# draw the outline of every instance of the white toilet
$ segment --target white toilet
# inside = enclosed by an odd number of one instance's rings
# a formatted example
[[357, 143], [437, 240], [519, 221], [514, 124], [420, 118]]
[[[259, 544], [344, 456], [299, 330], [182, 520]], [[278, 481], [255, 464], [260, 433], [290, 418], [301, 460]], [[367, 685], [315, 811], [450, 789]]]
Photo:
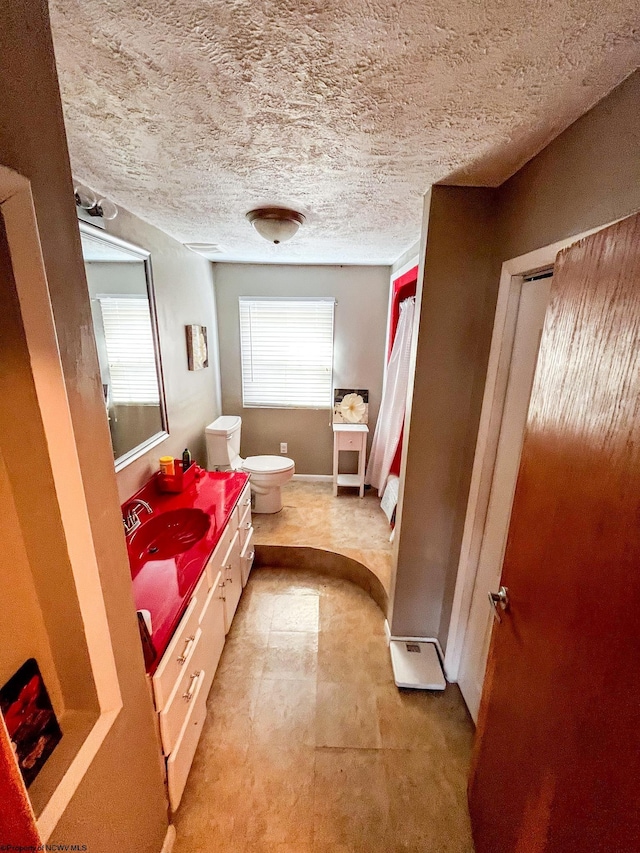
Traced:
[[253, 509], [255, 513], [276, 513], [282, 509], [281, 487], [290, 480], [295, 471], [295, 462], [289, 458], [272, 455], [253, 456], [242, 459], [239, 454], [242, 422], [240, 416], [220, 416], [206, 428], [207, 464], [208, 470], [240, 470], [250, 474], [250, 484], [254, 502]]

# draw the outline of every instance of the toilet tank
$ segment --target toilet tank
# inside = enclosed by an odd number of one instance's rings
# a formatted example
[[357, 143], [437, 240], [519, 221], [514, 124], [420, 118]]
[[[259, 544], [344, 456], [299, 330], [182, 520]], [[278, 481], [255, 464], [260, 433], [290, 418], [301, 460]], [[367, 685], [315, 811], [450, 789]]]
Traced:
[[235, 467], [234, 462], [239, 457], [241, 428], [241, 418], [237, 416], [220, 416], [206, 428], [207, 470], [215, 470], [219, 468]]

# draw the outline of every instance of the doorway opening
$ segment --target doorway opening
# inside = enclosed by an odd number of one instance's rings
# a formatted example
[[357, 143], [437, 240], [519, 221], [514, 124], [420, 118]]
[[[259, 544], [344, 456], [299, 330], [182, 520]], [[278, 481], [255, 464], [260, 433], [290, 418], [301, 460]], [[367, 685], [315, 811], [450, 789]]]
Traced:
[[[456, 584], [444, 664], [447, 680], [457, 682], [467, 678], [466, 700], [475, 721], [484, 677], [484, 670], [492, 623], [491, 610], [487, 593], [498, 589], [499, 584], [489, 587], [478, 578], [491, 503], [502, 499], [501, 516], [502, 532], [484, 544], [491, 545], [494, 563], [493, 574], [488, 575], [493, 584], [499, 578], [518, 464], [513, 465], [514, 456], [519, 457], [539, 340], [530, 337], [525, 348], [529, 354], [520, 352], [518, 362], [521, 368], [528, 363], [531, 374], [527, 390], [526, 369], [520, 377], [520, 430], [511, 430], [510, 436], [504, 435], [502, 443], [511, 449], [508, 473], [492, 500], [493, 475], [498, 474], [498, 452], [501, 445], [501, 430], [504, 417], [522, 293], [528, 291], [520, 322], [526, 325], [525, 314], [530, 318], [544, 314], [544, 297], [534, 299], [534, 293], [541, 294], [551, 281], [547, 274], [553, 267], [558, 252], [612, 224], [606, 224], [507, 261], [502, 266], [489, 360]], [[485, 631], [481, 638], [473, 639], [470, 633], [472, 612], [476, 598], [476, 630], [485, 623]], [[475, 668], [474, 685], [470, 686], [469, 675]], [[525, 388], [524, 403], [521, 388]], [[489, 551], [483, 556], [488, 560]]]

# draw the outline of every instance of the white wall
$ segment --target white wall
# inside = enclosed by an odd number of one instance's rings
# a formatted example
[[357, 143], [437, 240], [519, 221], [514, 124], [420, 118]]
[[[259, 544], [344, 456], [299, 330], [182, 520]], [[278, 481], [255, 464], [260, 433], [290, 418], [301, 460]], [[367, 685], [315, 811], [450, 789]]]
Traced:
[[288, 442], [288, 455], [295, 460], [297, 473], [330, 474], [332, 469], [331, 410], [277, 409], [244, 409], [242, 405], [238, 304], [239, 296], [336, 297], [334, 344], [334, 387], [368, 388], [370, 393], [370, 440], [373, 433], [382, 391], [390, 273], [388, 267], [215, 264], [222, 391], [222, 407], [224, 414], [239, 414], [243, 417], [242, 455], [278, 454], [280, 442]]

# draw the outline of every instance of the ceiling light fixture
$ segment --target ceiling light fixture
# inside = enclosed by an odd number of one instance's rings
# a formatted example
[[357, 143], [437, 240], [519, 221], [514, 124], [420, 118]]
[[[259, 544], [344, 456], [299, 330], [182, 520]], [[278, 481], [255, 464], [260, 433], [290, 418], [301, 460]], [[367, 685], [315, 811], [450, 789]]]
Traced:
[[277, 207], [265, 207], [249, 211], [246, 216], [259, 234], [265, 239], [275, 244], [284, 242], [292, 238], [296, 233], [300, 225], [304, 223], [305, 219], [304, 215], [294, 210]]
[[114, 220], [118, 214], [118, 209], [116, 205], [108, 199], [102, 198], [98, 198], [94, 192], [89, 188], [83, 185], [76, 185], [74, 188], [74, 194], [76, 205], [85, 210], [89, 215], [103, 218], [106, 220]]

